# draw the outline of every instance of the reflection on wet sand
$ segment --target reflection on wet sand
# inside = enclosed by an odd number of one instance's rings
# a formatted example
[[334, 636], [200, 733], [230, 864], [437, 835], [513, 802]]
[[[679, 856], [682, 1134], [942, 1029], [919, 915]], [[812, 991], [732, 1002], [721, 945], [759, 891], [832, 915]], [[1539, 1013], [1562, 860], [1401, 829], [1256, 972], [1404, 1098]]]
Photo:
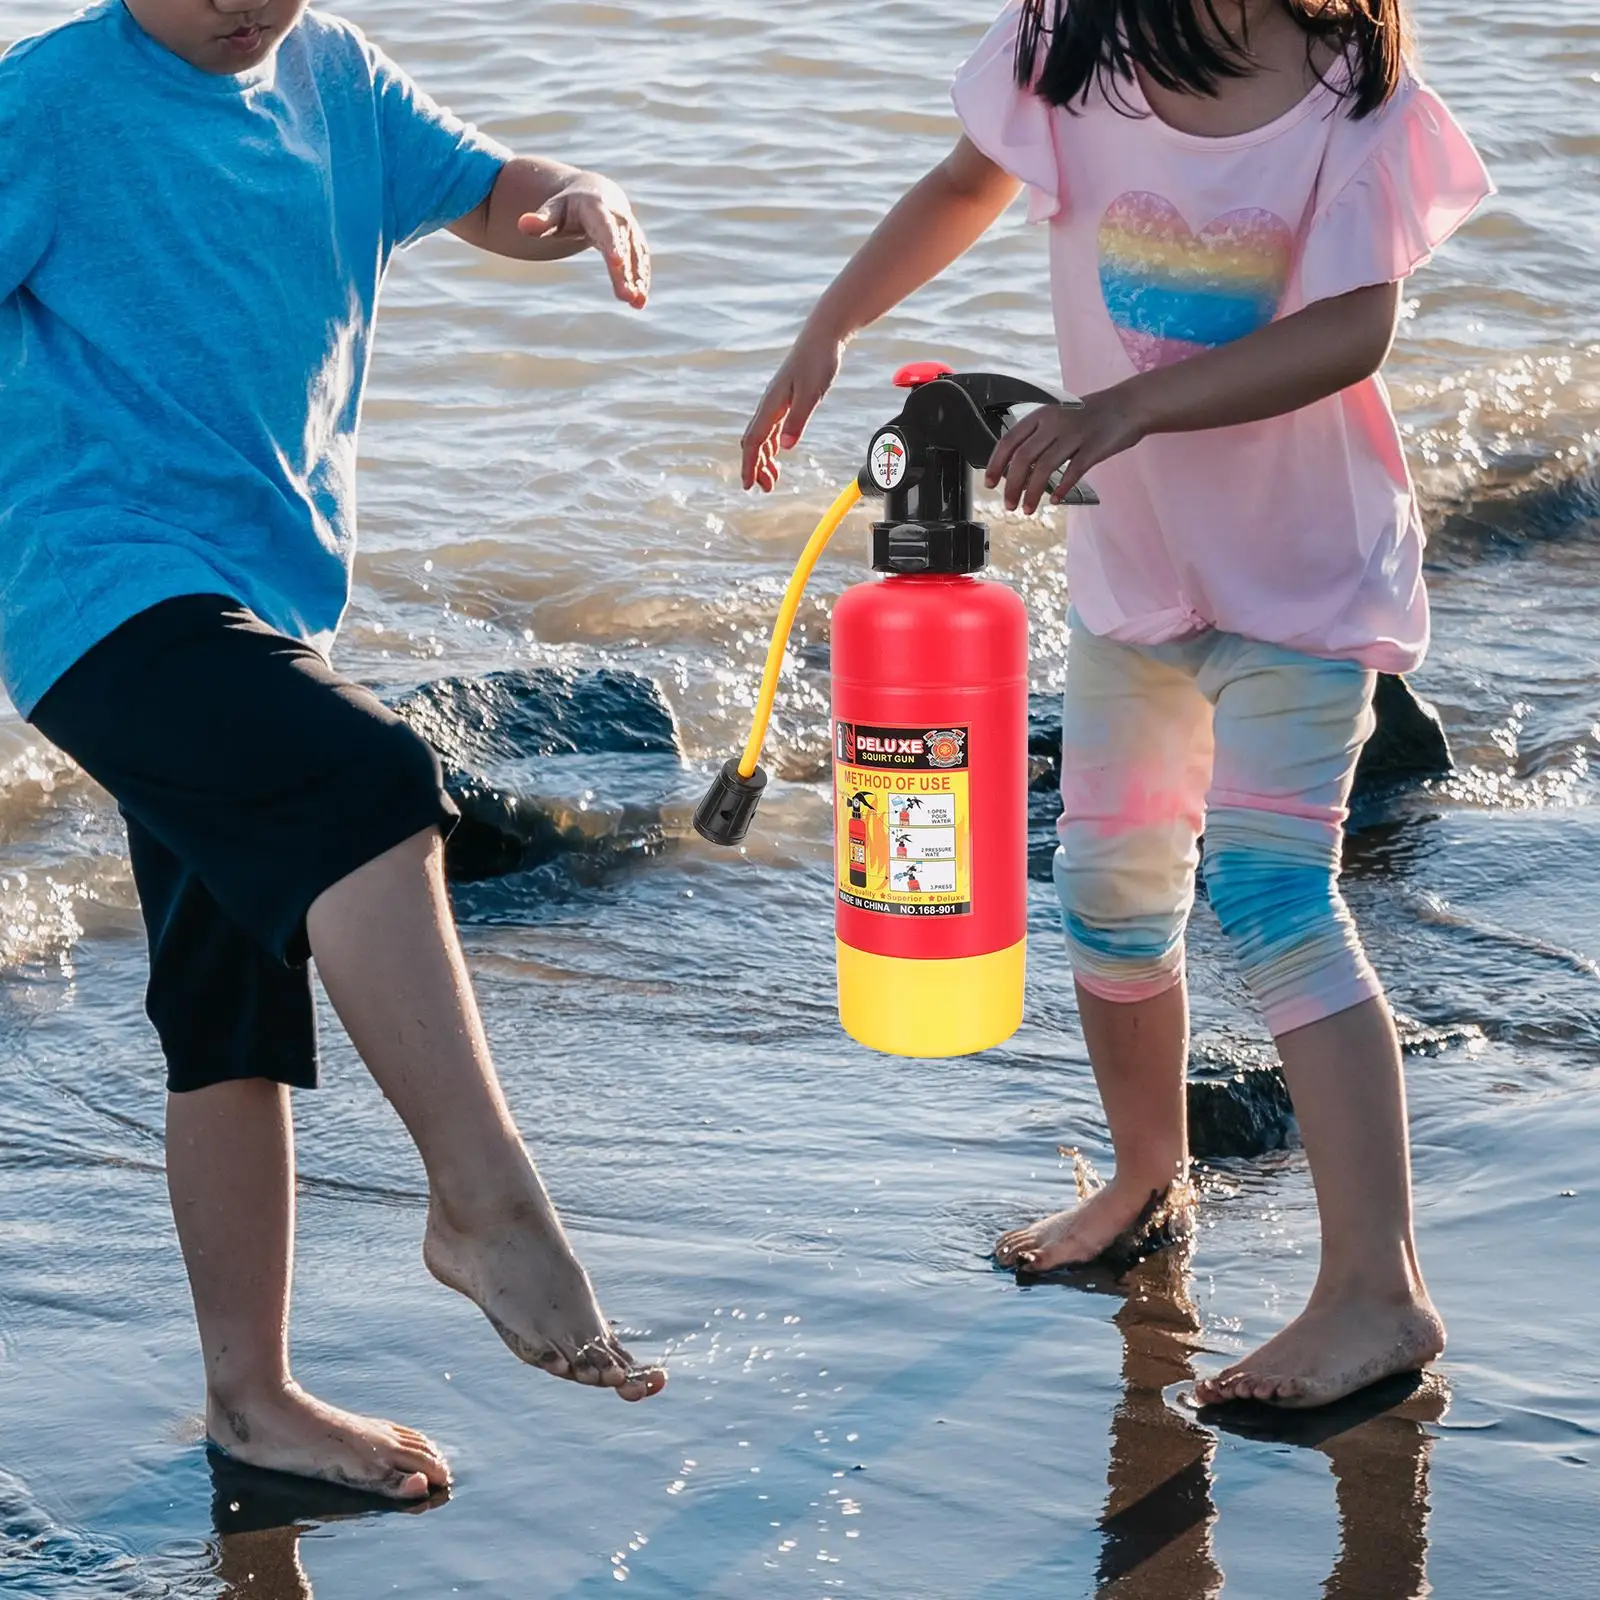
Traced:
[[1244, 1405], [1200, 1411], [1197, 1417], [1239, 1437], [1321, 1450], [1333, 1467], [1340, 1530], [1340, 1552], [1322, 1591], [1323, 1600], [1417, 1600], [1431, 1592], [1426, 1575], [1428, 1547], [1429, 1463], [1434, 1440], [1426, 1425], [1440, 1420], [1449, 1406], [1449, 1390], [1441, 1374], [1398, 1375], [1333, 1406], [1297, 1413]]
[[212, 1518], [215, 1531], [214, 1571], [221, 1584], [215, 1600], [314, 1600], [314, 1592], [302, 1565], [299, 1546], [302, 1536], [329, 1522], [382, 1514], [418, 1514], [443, 1503], [445, 1494], [416, 1504], [400, 1504], [335, 1485], [255, 1469], [235, 1462], [211, 1448], [207, 1454], [213, 1482]]
[[1188, 1411], [1182, 1397], [1196, 1377], [1191, 1360], [1201, 1341], [1201, 1321], [1189, 1292], [1189, 1248], [1168, 1250], [1141, 1263], [1114, 1284], [1124, 1303], [1114, 1319], [1123, 1337], [1123, 1396], [1113, 1415], [1106, 1505], [1100, 1521], [1101, 1541], [1096, 1600], [1216, 1600], [1225, 1580], [1214, 1553], [1213, 1533], [1219, 1514], [1213, 1498], [1218, 1431], [1253, 1441], [1315, 1449], [1327, 1455], [1333, 1472], [1340, 1530], [1340, 1553], [1322, 1589], [1323, 1600], [1419, 1600], [1427, 1594], [1428, 1465], [1434, 1439], [1427, 1429], [1448, 1407], [1448, 1388], [1437, 1374], [1398, 1377], [1333, 1406], [1306, 1413], [1243, 1405]]
[[1123, 1337], [1123, 1395], [1112, 1419], [1107, 1501], [1100, 1521], [1102, 1540], [1095, 1593], [1104, 1600], [1207, 1600], [1221, 1593], [1224, 1579], [1212, 1550], [1212, 1532], [1218, 1514], [1210, 1494], [1216, 1435], [1167, 1405], [1165, 1394], [1173, 1385], [1194, 1382], [1192, 1355], [1200, 1343], [1201, 1321], [1188, 1289], [1191, 1248], [1187, 1243], [1158, 1253], [1131, 1269], [1115, 1286], [1125, 1301], [1114, 1319]]

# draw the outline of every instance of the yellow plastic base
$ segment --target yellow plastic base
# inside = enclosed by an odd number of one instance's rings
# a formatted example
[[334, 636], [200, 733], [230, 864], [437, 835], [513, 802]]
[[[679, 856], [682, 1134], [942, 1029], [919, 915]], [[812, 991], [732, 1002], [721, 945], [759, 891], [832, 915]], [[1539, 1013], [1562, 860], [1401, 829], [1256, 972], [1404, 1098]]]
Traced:
[[886, 1053], [910, 1057], [941, 1058], [971, 1054], [1003, 1043], [1018, 1029], [1022, 1016], [1027, 942], [1025, 938], [1010, 948], [976, 957], [939, 960], [896, 958], [867, 953], [837, 940], [839, 1011], [844, 1030], [860, 1043]]

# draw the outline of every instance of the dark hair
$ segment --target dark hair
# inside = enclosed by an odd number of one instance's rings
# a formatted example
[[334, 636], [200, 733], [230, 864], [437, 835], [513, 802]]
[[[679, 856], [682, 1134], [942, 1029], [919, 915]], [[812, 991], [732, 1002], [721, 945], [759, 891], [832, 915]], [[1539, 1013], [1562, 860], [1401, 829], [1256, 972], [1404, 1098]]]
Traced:
[[[1236, 37], [1218, 15], [1216, 0], [1024, 0], [1016, 53], [1016, 80], [1050, 103], [1067, 108], [1086, 99], [1096, 80], [1106, 83], [1108, 97], [1127, 105], [1115, 82], [1132, 80], [1136, 66], [1163, 89], [1214, 96], [1222, 79], [1246, 76], [1250, 69], [1247, 25]], [[1380, 109], [1396, 91], [1410, 43], [1404, 0], [1280, 0], [1307, 37], [1308, 58], [1319, 43], [1352, 61], [1348, 84], [1337, 86], [1357, 119]]]

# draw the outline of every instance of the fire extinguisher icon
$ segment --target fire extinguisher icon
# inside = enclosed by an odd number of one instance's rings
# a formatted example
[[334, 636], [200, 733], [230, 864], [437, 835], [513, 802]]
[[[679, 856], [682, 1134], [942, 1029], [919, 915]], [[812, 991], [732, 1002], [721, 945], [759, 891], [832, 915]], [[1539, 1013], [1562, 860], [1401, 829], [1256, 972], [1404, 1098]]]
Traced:
[[898, 821], [900, 825], [905, 826], [911, 823], [913, 810], [921, 810], [922, 800], [916, 796], [907, 795], [901, 797], [898, 803]]
[[862, 791], [855, 791], [846, 798], [851, 812], [848, 833], [849, 852], [848, 863], [848, 880], [853, 888], [863, 889], [867, 888], [868, 838], [864, 809], [876, 811], [876, 807], [868, 794]]
[[904, 858], [908, 857], [911, 840], [910, 832], [898, 832], [894, 836], [896, 858]]

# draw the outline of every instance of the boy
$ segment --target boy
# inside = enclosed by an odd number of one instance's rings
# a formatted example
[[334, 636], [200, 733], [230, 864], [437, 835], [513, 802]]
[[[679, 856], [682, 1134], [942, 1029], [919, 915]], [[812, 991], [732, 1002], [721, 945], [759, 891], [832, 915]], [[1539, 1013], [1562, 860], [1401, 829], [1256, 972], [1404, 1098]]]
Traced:
[[369, 694], [332, 673], [325, 656], [349, 593], [356, 427], [376, 297], [391, 251], [444, 225], [477, 248], [529, 261], [599, 251], [621, 301], [644, 306], [649, 253], [624, 193], [607, 179], [542, 159], [518, 158], [430, 101], [354, 28], [294, 0], [105, 0], [0, 58], [0, 676], [20, 712], [107, 788], [122, 809], [152, 956], [148, 1006], [168, 1063], [167, 1174], [205, 1357], [209, 1437], [242, 1461], [414, 1500], [449, 1483], [441, 1452], [414, 1430], [336, 1410], [294, 1384], [286, 1351], [295, 1181], [288, 1091], [317, 1081], [309, 957], [361, 1056], [415, 1139], [430, 1182], [424, 1257], [435, 1277], [474, 1300], [521, 1360], [639, 1400], [664, 1384], [616, 1343], [511, 1119], [493, 1069], [445, 893], [441, 840], [455, 817], [432, 752]]

